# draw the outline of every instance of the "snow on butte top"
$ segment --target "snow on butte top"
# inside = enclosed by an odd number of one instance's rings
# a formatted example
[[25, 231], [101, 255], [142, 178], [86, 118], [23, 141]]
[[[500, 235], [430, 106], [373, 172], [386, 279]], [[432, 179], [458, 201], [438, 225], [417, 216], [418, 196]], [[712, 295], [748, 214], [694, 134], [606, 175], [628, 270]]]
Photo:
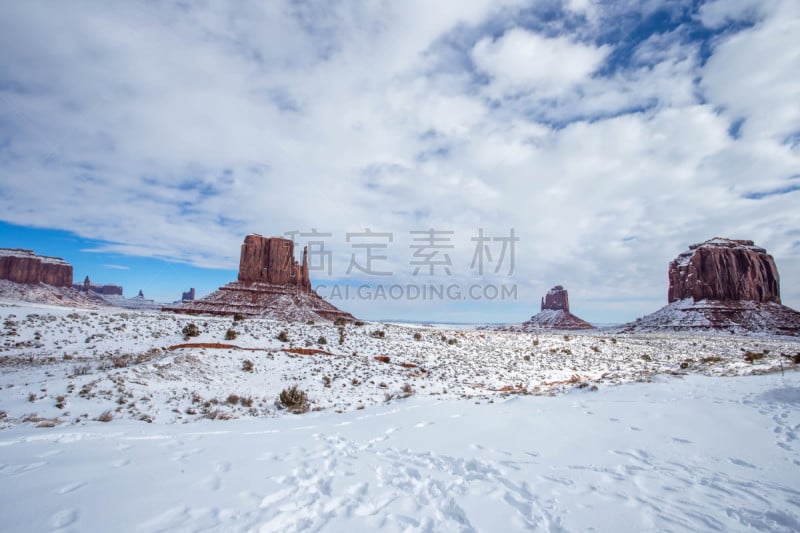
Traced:
[[69, 265], [64, 259], [55, 257], [39, 255], [32, 250], [27, 249], [5, 248], [0, 248], [0, 257], [9, 257], [20, 258], [37, 259], [43, 263], [63, 265]]
[[713, 238], [701, 243], [693, 244], [689, 246], [690, 252], [701, 247], [743, 248], [746, 248], [758, 252], [767, 252], [764, 248], [756, 246], [752, 240], [741, 240], [718, 237]]

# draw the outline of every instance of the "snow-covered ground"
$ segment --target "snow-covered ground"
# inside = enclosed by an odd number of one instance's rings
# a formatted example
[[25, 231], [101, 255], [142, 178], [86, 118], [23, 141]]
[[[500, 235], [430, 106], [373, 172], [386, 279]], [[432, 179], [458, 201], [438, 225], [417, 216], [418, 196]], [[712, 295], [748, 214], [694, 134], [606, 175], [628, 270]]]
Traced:
[[628, 384], [592, 392], [582, 389], [554, 397], [514, 396], [494, 401], [446, 401], [420, 396], [338, 415], [329, 410], [296, 416], [158, 425], [125, 421], [43, 429], [20, 425], [0, 432], [0, 506], [4, 530], [13, 531], [302, 531], [323, 529], [333, 531], [505, 531], [527, 529], [547, 531], [800, 531], [800, 372], [745, 377], [664, 376], [651, 383]]
[[[799, 338], [671, 334], [623, 334], [600, 331], [560, 334], [536, 334], [390, 324], [281, 323], [268, 320], [189, 316], [108, 308], [78, 309], [0, 301], [0, 502], [3, 530], [248, 530], [365, 529], [453, 531], [537, 528], [544, 530], [800, 530], [800, 459], [796, 438], [800, 430]], [[296, 416], [275, 406], [279, 391], [296, 384], [309, 395], [311, 412]], [[187, 339], [181, 331], [191, 322], [201, 333]]]

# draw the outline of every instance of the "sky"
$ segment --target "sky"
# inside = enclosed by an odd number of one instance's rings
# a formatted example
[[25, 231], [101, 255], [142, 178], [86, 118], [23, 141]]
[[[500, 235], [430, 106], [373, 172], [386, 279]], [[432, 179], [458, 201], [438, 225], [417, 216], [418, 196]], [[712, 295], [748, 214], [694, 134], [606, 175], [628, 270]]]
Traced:
[[[558, 283], [568, 289], [573, 313], [601, 324], [631, 320], [666, 305], [668, 263], [691, 244], [718, 236], [753, 240], [776, 258], [784, 304], [800, 309], [800, 4], [796, 0], [656, 1], [568, 1], [207, 2], [0, 2], [0, 247], [22, 247], [65, 258], [75, 266], [75, 279], [124, 285], [126, 297], [137, 293], [170, 302], [192, 286], [202, 295], [235, 278], [244, 235], [289, 236], [313, 249], [312, 283], [334, 304], [362, 318], [465, 322], [519, 322], [538, 312], [540, 297]], [[412, 297], [428, 287], [441, 287], [445, 297]]]

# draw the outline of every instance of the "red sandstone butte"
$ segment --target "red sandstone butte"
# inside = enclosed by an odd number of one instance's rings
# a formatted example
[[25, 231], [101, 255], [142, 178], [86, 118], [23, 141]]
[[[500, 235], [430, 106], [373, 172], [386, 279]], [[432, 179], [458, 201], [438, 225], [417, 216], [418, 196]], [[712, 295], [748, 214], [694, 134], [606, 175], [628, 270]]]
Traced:
[[621, 331], [709, 331], [718, 330], [744, 334], [800, 335], [800, 313], [781, 304], [778, 271], [773, 257], [751, 240], [736, 240], [717, 237], [701, 243], [692, 245], [668, 265], [669, 280], [668, 305], [651, 314], [623, 326]]
[[556, 285], [541, 299], [541, 312], [533, 316], [527, 321], [519, 325], [499, 328], [508, 331], [529, 331], [552, 330], [571, 330], [594, 329], [594, 326], [572, 314], [569, 310], [569, 304], [568, 291], [560, 285]]
[[241, 248], [238, 281], [229, 283], [203, 298], [163, 308], [167, 311], [194, 314], [262, 316], [279, 320], [293, 321], [321, 319], [332, 320], [342, 319], [349, 321], [356, 320], [353, 316], [337, 308], [322, 298], [312, 289], [309, 274], [307, 249], [304, 249], [302, 265], [294, 259], [294, 242], [288, 239], [251, 234], [246, 236]]
[[682, 253], [669, 264], [669, 284], [668, 303], [690, 298], [695, 301], [704, 300], [772, 302], [780, 304], [779, 283], [778, 271], [773, 258], [764, 248], [758, 247], [750, 240], [736, 240], [715, 238], [703, 243], [691, 245], [688, 251]]
[[59, 287], [72, 287], [73, 266], [60, 258], [37, 255], [32, 250], [0, 248], [0, 279], [4, 279], [21, 284], [31, 284], [44, 283], [48, 285]]

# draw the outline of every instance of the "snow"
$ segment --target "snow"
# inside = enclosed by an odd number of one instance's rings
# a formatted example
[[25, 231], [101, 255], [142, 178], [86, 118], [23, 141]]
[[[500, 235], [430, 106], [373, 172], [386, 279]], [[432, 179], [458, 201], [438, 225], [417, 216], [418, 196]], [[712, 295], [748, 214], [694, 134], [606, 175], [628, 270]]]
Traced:
[[741, 530], [796, 531], [800, 528], [800, 490], [798, 486], [800, 411], [800, 373], [720, 378], [698, 376], [658, 378], [655, 383], [641, 383], [550, 397], [514, 397], [479, 403], [418, 397], [339, 415], [329, 411], [282, 418], [203, 422], [186, 425], [151, 425], [128, 422], [45, 429], [18, 426], [0, 432], [0, 503], [7, 530], [107, 531], [111, 523], [115, 531], [214, 530], [237, 531], [373, 530], [498, 531], [530, 529], [549, 531]]
[[47, 264], [66, 265], [70, 264], [61, 258], [39, 255], [30, 250], [24, 249], [20, 249], [0, 248], [0, 257], [9, 257], [31, 259], [35, 259]]
[[[4, 529], [84, 531], [131, 530], [297, 531], [302, 530], [425, 530], [446, 531], [536, 529], [557, 531], [610, 530], [740, 530], [796, 531], [800, 524], [797, 435], [800, 430], [800, 339], [787, 337], [593, 331], [529, 334], [431, 326], [371, 323], [338, 327], [329, 322], [286, 323], [268, 319], [195, 316], [108, 308], [84, 309], [0, 301], [0, 498]], [[295, 383], [309, 394], [312, 411], [294, 416], [274, 404], [279, 392]], [[181, 330], [193, 322], [201, 335], [185, 339]], [[225, 340], [228, 329], [236, 331], [236, 339]], [[112, 420], [98, 421], [107, 410]], [[288, 342], [276, 338], [285, 330]]]

